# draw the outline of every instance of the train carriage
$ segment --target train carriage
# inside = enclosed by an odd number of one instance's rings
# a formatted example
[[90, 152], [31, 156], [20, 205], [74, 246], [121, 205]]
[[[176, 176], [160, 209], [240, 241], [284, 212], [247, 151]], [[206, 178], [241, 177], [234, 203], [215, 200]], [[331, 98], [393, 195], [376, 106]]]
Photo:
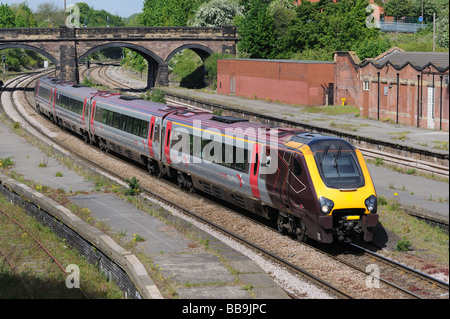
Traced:
[[119, 94], [94, 90], [48, 78], [41, 78], [36, 85], [36, 103], [38, 108], [64, 126], [68, 127], [105, 150], [110, 150], [147, 166], [150, 172], [159, 176], [166, 175], [177, 181], [180, 187], [190, 191], [200, 190], [266, 218], [275, 220], [279, 231], [292, 234], [302, 241], [308, 237], [320, 242], [331, 243], [336, 239], [347, 241], [361, 237], [366, 241], [371, 241], [374, 229], [378, 222], [376, 191], [361, 152], [344, 140], [296, 129], [270, 127], [234, 117], [215, 115], [205, 111], [182, 107], [173, 107]]
[[66, 128], [82, 136], [87, 140], [89, 133], [90, 100], [97, 92], [98, 90], [72, 83], [68, 83], [62, 82], [57, 79], [50, 77], [42, 77], [37, 82], [35, 88], [36, 106], [38, 111], [43, 113], [51, 119], [56, 124], [63, 128]]

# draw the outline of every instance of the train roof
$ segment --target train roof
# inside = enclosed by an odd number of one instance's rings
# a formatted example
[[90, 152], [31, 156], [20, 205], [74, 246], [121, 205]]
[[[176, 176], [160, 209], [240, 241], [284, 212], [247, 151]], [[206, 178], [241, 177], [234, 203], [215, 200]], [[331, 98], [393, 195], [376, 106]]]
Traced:
[[186, 109], [185, 107], [177, 107], [167, 106], [166, 104], [158, 103], [142, 99], [138, 97], [130, 96], [123, 95], [119, 93], [113, 93], [105, 91], [98, 91], [98, 93], [94, 96], [93, 100], [103, 103], [108, 104], [114, 107], [117, 107], [134, 112], [158, 116], [164, 116], [173, 112], [180, 111]]
[[85, 86], [71, 82], [64, 82], [54, 77], [51, 77], [45, 76], [40, 78], [39, 77], [38, 81], [54, 87], [57, 87], [57, 89], [61, 89], [69, 93], [76, 95], [80, 95], [86, 97], [93, 96], [99, 90], [89, 87]]

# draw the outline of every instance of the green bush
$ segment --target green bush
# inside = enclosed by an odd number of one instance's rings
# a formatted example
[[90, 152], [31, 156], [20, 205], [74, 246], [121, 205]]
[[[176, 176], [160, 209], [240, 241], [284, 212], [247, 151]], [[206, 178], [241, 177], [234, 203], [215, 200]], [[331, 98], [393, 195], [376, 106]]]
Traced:
[[129, 196], [133, 196], [139, 194], [139, 193], [141, 190], [140, 184], [139, 183], [135, 176], [134, 176], [130, 179], [126, 179], [126, 183], [127, 182], [129, 187], [126, 191], [125, 194]]
[[165, 94], [161, 89], [156, 89], [151, 91], [149, 99], [154, 102], [161, 103], [166, 103]]
[[405, 235], [402, 239], [397, 242], [396, 249], [398, 251], [409, 251], [411, 248], [412, 243], [408, 240], [406, 236]]

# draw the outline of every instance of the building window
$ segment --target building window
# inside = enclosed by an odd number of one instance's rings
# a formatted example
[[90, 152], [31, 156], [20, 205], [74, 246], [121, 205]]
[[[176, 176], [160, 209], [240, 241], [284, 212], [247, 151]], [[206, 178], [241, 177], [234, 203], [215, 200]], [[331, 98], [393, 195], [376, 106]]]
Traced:
[[369, 90], [369, 81], [363, 81], [363, 90]]

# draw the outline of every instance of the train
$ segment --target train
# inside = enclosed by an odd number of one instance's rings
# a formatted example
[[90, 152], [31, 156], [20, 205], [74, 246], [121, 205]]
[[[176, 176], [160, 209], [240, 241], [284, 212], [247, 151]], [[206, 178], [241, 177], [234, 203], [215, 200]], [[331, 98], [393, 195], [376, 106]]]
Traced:
[[308, 238], [323, 243], [361, 241], [371, 242], [378, 222], [376, 191], [372, 179], [361, 152], [346, 140], [294, 128], [277, 127], [251, 122], [245, 119], [217, 114], [199, 109], [151, 102], [137, 97], [103, 91], [73, 83], [64, 82], [56, 78], [45, 76], [37, 79], [34, 92], [37, 111], [51, 119], [54, 123], [79, 135], [87, 142], [97, 146], [104, 151], [118, 154], [146, 167], [151, 175], [170, 178], [186, 191], [208, 194], [272, 221], [278, 231], [304, 241]]

